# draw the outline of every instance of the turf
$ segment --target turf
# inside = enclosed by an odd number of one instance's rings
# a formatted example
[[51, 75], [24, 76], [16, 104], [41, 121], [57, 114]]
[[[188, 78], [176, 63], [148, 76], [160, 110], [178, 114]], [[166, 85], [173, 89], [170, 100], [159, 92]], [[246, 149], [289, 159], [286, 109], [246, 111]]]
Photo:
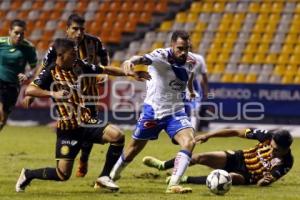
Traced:
[[[95, 179], [101, 171], [107, 146], [95, 145], [91, 157], [88, 175], [84, 178], [78, 178], [73, 175], [68, 182], [58, 182], [34, 180], [24, 193], [16, 193], [14, 188], [21, 169], [24, 167], [29, 168], [38, 168], [55, 166], [54, 154], [55, 144], [55, 136], [54, 132], [51, 128], [43, 127], [8, 127], [4, 128], [0, 135], [0, 200], [10, 200], [14, 199], [31, 200], [55, 200], [59, 199], [68, 200], [97, 200], [101, 199], [138, 200], [149, 199], [153, 200], [170, 199], [228, 199], [232, 200], [243, 199], [247, 200], [252, 199], [261, 200], [276, 199], [293, 200], [300, 199], [300, 161], [296, 158], [300, 158], [300, 139], [295, 139], [294, 143], [292, 147], [295, 160], [294, 166], [290, 173], [270, 187], [259, 188], [255, 186], [234, 186], [225, 196], [217, 196], [209, 192], [206, 186], [190, 185], [193, 189], [193, 194], [173, 195], [164, 194], [166, 188], [165, 179], [169, 172], [163, 172], [145, 167], [141, 162], [143, 156], [150, 155], [156, 156], [162, 159], [167, 159], [175, 155], [179, 147], [172, 144], [168, 137], [163, 132], [160, 136], [159, 140], [149, 142], [144, 150], [128, 167], [122, 175], [122, 179], [117, 182], [121, 188], [118, 193], [112, 193], [102, 190], [95, 191], [92, 186]], [[255, 142], [244, 139], [236, 138], [217, 138], [196, 147], [195, 151], [200, 152], [216, 150], [235, 149], [254, 146]], [[190, 167], [186, 173], [187, 175], [205, 175], [211, 170], [205, 167], [197, 166]], [[130, 132], [126, 132], [127, 142], [130, 140]], [[75, 163], [74, 171], [77, 165]]]

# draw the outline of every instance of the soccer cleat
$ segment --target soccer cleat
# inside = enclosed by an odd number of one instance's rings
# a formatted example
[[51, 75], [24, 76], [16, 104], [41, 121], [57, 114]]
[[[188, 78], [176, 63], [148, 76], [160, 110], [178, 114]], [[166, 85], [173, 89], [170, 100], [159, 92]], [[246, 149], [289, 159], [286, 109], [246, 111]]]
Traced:
[[87, 174], [88, 170], [88, 162], [82, 162], [80, 159], [79, 162], [78, 168], [76, 174], [77, 177], [83, 177]]
[[[183, 176], [180, 178], [180, 182], [178, 183], [187, 183], [187, 180], [188, 176]], [[171, 176], [168, 176], [165, 181], [168, 185], [171, 179]]]
[[143, 158], [143, 164], [144, 164], [149, 167], [155, 168], [159, 170], [165, 170], [164, 167], [164, 161], [162, 161], [154, 157], [150, 156], [147, 156]]
[[179, 185], [171, 185], [173, 186], [168, 186], [167, 190], [166, 191], [167, 194], [176, 194], [191, 193], [192, 191], [192, 189], [188, 187], [183, 187]]
[[31, 180], [28, 180], [25, 175], [26, 170], [24, 167], [21, 172], [17, 182], [15, 186], [16, 192], [24, 192], [26, 187], [30, 184]]
[[100, 187], [109, 189], [110, 190], [115, 192], [119, 190], [119, 186], [115, 184], [113, 180], [108, 176], [104, 176], [97, 178], [95, 185], [94, 186], [95, 189], [101, 188]]

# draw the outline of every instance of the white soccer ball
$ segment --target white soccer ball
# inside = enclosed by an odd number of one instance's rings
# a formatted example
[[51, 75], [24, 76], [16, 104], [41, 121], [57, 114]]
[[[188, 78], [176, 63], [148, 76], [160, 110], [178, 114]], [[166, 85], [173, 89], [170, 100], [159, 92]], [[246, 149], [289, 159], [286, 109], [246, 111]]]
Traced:
[[232, 180], [231, 177], [227, 171], [219, 169], [215, 169], [217, 170], [213, 170], [207, 177], [206, 182], [207, 187], [209, 188], [211, 192], [218, 195], [222, 195], [226, 193], [230, 190], [232, 184]]

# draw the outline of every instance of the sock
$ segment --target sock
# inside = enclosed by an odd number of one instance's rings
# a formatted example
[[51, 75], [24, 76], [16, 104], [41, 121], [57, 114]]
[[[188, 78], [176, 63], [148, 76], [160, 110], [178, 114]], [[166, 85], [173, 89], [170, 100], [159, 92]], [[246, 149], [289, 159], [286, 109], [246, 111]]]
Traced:
[[119, 158], [118, 160], [111, 171], [109, 176], [110, 176], [111, 179], [115, 180], [119, 178], [121, 173], [126, 167], [129, 163], [130, 162], [126, 162], [124, 159], [124, 155], [122, 154]]
[[112, 169], [118, 160], [122, 153], [124, 145], [121, 145], [119, 146], [111, 144], [108, 149], [106, 156], [106, 158], [104, 166], [102, 171], [99, 177], [104, 176], [109, 176], [109, 174]]
[[93, 143], [90, 143], [86, 142], [82, 144], [81, 148], [81, 152], [80, 161], [84, 162], [84, 163], [88, 162], [89, 156], [91, 152], [93, 145]]
[[174, 167], [175, 158], [168, 160], [164, 162], [163, 167], [163, 169], [169, 169]]
[[180, 179], [184, 173], [190, 162], [191, 158], [191, 152], [190, 152], [186, 150], [182, 150], [178, 152], [176, 158], [174, 162], [174, 166], [173, 171], [169, 184], [169, 186], [176, 185], [178, 185], [180, 181]]
[[188, 176], [186, 182], [186, 183], [197, 184], [206, 184], [206, 182], [207, 176], [198, 176], [194, 177], [192, 176]]
[[35, 179], [50, 180], [61, 181], [61, 180], [57, 174], [56, 169], [57, 168], [42, 168], [40, 169], [30, 170], [26, 170], [25, 174], [26, 178], [30, 180]]

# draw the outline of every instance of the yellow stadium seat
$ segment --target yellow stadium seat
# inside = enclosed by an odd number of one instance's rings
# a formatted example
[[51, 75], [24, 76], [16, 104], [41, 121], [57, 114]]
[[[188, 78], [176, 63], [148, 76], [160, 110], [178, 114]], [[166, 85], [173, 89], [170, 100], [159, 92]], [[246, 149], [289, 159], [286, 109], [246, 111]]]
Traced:
[[201, 12], [202, 5], [201, 2], [193, 2], [191, 6], [190, 11], [197, 14]]
[[276, 31], [277, 26], [277, 22], [273, 23], [268, 23], [266, 27], [265, 28], [264, 32], [272, 34]]
[[249, 6], [249, 12], [256, 13], [258, 13], [260, 9], [260, 4], [256, 2], [251, 2]]
[[280, 14], [276, 14], [278, 13], [274, 14], [274, 13], [269, 16], [269, 21], [276, 22], [278, 22], [281, 18]]
[[269, 44], [264, 43], [260, 43], [257, 50], [259, 54], [260, 53], [266, 53], [269, 49]]
[[209, 12], [209, 13], [213, 11], [213, 3], [211, 2], [205, 2], [202, 7], [201, 11], [204, 12]]
[[224, 2], [215, 2], [213, 6], [213, 12], [217, 12], [218, 13], [223, 12], [225, 7]]
[[290, 63], [293, 64], [300, 65], [300, 56], [298, 55], [292, 55], [290, 58]]
[[285, 43], [293, 44], [297, 43], [298, 39], [298, 35], [294, 33], [289, 33], [286, 38], [285, 41]]
[[220, 53], [219, 57], [218, 58], [217, 63], [223, 63], [223, 64], [228, 62], [229, 58], [229, 55], [231, 54], [227, 53]]
[[240, 23], [244, 21], [245, 17], [245, 13], [236, 13], [235, 12], [234, 17], [233, 19], [234, 23]]
[[206, 24], [204, 22], [198, 21], [198, 22], [195, 27], [194, 31], [199, 32], [203, 32], [206, 28]]
[[198, 43], [198, 45], [202, 38], [202, 33], [198, 32], [194, 32], [193, 34], [192, 32], [191, 39], [192, 45], [194, 43]]
[[261, 39], [261, 42], [266, 43], [270, 43], [271, 42], [273, 38], [273, 34], [269, 33], [264, 33]]
[[300, 44], [296, 44], [298, 45], [295, 45], [293, 53], [296, 54], [300, 54]]
[[251, 35], [249, 39], [249, 43], [260, 43], [261, 41], [261, 34], [259, 33], [255, 33], [251, 34]]
[[221, 23], [218, 28], [218, 32], [226, 32], [224, 33], [229, 32], [230, 28], [229, 24], [230, 26], [230, 23]]
[[289, 55], [287, 54], [280, 54], [277, 61], [278, 64], [288, 64], [290, 61]]
[[295, 64], [288, 64], [286, 68], [286, 70], [284, 74], [287, 75], [296, 75], [297, 74], [298, 66]]
[[224, 21], [233, 22], [233, 17], [235, 16], [231, 13], [224, 13], [222, 20], [222, 23]]
[[220, 43], [212, 43], [209, 48], [208, 51], [210, 52], [214, 52], [219, 53], [220, 52], [222, 48], [222, 44]]
[[218, 55], [216, 54], [218, 53], [213, 52], [209, 52], [211, 53], [207, 54], [206, 59], [207, 63], [216, 63]]
[[232, 80], [232, 82], [237, 83], [241, 83], [245, 82], [245, 74], [243, 74], [237, 73], [239, 74], [235, 74]]
[[271, 12], [271, 10], [272, 4], [270, 3], [265, 2], [261, 4], [259, 11], [261, 13], [267, 13]]
[[294, 84], [300, 84], [300, 76], [298, 75], [299, 76], [295, 76], [293, 83]]
[[223, 73], [225, 70], [225, 65], [223, 64], [216, 64], [215, 66], [214, 64], [213, 73]]
[[244, 51], [244, 53], [255, 53], [257, 50], [257, 44], [255, 43], [249, 43], [246, 47]]
[[[295, 45], [288, 43], [287, 43], [283, 45], [282, 49], [282, 53], [287, 54], [291, 54], [294, 50], [293, 46]], [[300, 51], [300, 48], [299, 49]]]
[[233, 76], [234, 75], [230, 73], [227, 73], [223, 74], [223, 75], [221, 79], [221, 82], [227, 83], [232, 82]]
[[234, 42], [230, 41], [229, 42], [226, 38], [226, 40], [223, 44], [222, 52], [227, 53], [231, 52], [233, 48]]
[[279, 76], [284, 74], [286, 69], [285, 66], [286, 65], [280, 64], [278, 65], [276, 65], [274, 70], [273, 73], [273, 74], [278, 75], [279, 75]]
[[238, 22], [234, 22], [236, 23], [232, 23], [230, 28], [230, 32], [234, 32], [235, 33], [240, 32], [242, 24]]
[[266, 57], [265, 54], [257, 54], [254, 56], [253, 63], [256, 64], [263, 64], [265, 60]]
[[269, 22], [269, 15], [266, 13], [262, 13], [258, 15], [260, 16], [257, 17], [256, 23], [265, 24]]
[[272, 12], [275, 13], [281, 13], [283, 8], [283, 2], [275, 2], [273, 3], [272, 4]]
[[187, 16], [186, 22], [190, 23], [193, 22], [197, 22], [198, 20], [198, 14], [194, 13], [189, 13]]
[[253, 61], [253, 54], [249, 53], [245, 53], [247, 54], [244, 54], [241, 60], [242, 63], [252, 63]]
[[289, 33], [291, 33], [298, 34], [300, 31], [300, 30], [297, 24], [293, 24], [290, 26]]
[[253, 28], [252, 31], [256, 33], [263, 33], [265, 31], [266, 25], [267, 24], [262, 24], [256, 23]]
[[154, 42], [152, 45], [151, 50], [158, 49], [159, 48], [163, 48], [164, 46], [163, 42]]
[[257, 75], [255, 74], [247, 74], [245, 79], [245, 83], [256, 83], [257, 79]]
[[278, 59], [278, 55], [276, 54], [268, 54], [266, 58], [266, 59], [265, 63], [268, 64], [276, 64]]
[[292, 75], [284, 75], [281, 80], [281, 83], [284, 84], [290, 84], [294, 83], [294, 76]]
[[180, 23], [185, 23], [187, 18], [187, 16], [185, 12], [180, 12], [176, 15], [175, 20], [175, 22]]
[[170, 31], [173, 24], [173, 21], [164, 21], [160, 26], [159, 30], [165, 32], [166, 32]]

